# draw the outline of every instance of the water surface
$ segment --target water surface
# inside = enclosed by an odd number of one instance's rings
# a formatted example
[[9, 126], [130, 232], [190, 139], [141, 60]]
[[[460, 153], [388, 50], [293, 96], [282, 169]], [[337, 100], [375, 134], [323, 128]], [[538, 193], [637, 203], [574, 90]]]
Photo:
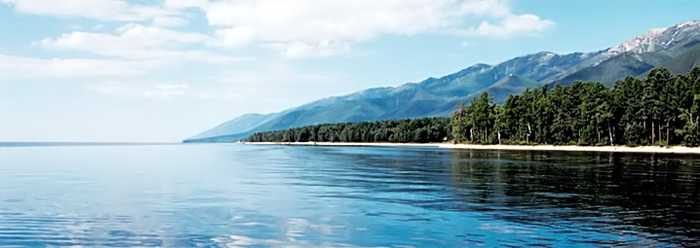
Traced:
[[449, 247], [502, 246], [525, 247], [535, 246], [574, 247], [624, 246], [700, 246], [700, 157], [640, 154], [480, 151], [455, 151], [432, 148], [374, 147], [323, 147], [228, 145], [162, 145], [157, 146], [44, 146], [0, 148], [0, 246], [155, 246], [178, 247], [198, 246], [215, 247]]

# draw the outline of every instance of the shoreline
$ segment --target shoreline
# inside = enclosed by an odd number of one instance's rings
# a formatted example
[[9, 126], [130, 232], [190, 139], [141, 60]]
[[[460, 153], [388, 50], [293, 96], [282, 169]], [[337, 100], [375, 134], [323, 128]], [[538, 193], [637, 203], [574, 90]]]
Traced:
[[642, 146], [638, 147], [618, 146], [581, 146], [563, 145], [559, 146], [553, 145], [485, 145], [463, 144], [437, 143], [368, 143], [346, 142], [244, 142], [240, 144], [251, 145], [280, 145], [303, 146], [325, 146], [348, 147], [425, 147], [449, 149], [462, 150], [493, 150], [516, 151], [553, 151], [576, 152], [605, 152], [628, 153], [650, 153], [673, 154], [700, 154], [700, 147], [693, 147], [673, 146], [669, 147], [655, 146]]
[[242, 142], [239, 144], [248, 145], [276, 145], [299, 146], [325, 146], [348, 147], [428, 147], [439, 148], [443, 143], [378, 143], [348, 142]]

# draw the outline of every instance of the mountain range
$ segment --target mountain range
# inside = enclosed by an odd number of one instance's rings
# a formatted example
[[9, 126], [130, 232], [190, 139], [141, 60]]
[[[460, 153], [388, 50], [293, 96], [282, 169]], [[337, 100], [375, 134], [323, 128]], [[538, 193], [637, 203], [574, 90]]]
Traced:
[[409, 83], [396, 87], [371, 88], [343, 96], [330, 97], [272, 114], [245, 114], [212, 128], [184, 141], [185, 142], [227, 142], [240, 140], [256, 132], [277, 130], [326, 123], [369, 121], [436, 116], [448, 116], [459, 102], [467, 102], [472, 97], [486, 91], [498, 102], [502, 102], [511, 94], [519, 94], [525, 89], [550, 84], [568, 85], [576, 81], [600, 81], [611, 87], [615, 81], [630, 76], [643, 77], [654, 67], [666, 67], [673, 73], [686, 73], [694, 66], [700, 65], [700, 21], [690, 21], [672, 27], [653, 29], [629, 41], [601, 51], [583, 53], [557, 54], [550, 52], [541, 52], [515, 58], [495, 65], [477, 64], [450, 75], [439, 78], [429, 78], [419, 83]]

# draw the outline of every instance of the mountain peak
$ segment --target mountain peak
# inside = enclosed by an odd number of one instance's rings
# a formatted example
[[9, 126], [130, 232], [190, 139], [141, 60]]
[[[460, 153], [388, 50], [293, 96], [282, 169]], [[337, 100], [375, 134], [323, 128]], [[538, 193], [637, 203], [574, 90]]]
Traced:
[[688, 39], [696, 39], [699, 32], [700, 34], [700, 21], [690, 21], [668, 28], [655, 28], [631, 40], [609, 49], [605, 52], [606, 58], [628, 52], [635, 53], [658, 52], [656, 51], [666, 50], [675, 45], [688, 42]]
[[607, 53], [610, 53], [615, 55], [627, 52], [640, 53], [657, 51], [658, 47], [664, 45], [663, 38], [664, 40], [663, 33], [669, 29], [667, 28], [655, 28], [633, 39], [614, 47], [610, 48]]
[[690, 21], [680, 24], [677, 25], [676, 28], [683, 28], [689, 26], [700, 26], [700, 20], [693, 20], [695, 21]]

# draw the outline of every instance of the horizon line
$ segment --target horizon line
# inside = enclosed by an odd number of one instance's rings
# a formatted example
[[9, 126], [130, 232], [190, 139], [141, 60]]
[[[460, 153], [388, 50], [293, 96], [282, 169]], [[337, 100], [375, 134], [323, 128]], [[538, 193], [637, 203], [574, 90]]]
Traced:
[[170, 145], [183, 144], [183, 142], [121, 142], [99, 141], [90, 141], [86, 142], [76, 141], [0, 141], [0, 147], [20, 147], [43, 146], [123, 146], [132, 145], [136, 146], [141, 145]]

